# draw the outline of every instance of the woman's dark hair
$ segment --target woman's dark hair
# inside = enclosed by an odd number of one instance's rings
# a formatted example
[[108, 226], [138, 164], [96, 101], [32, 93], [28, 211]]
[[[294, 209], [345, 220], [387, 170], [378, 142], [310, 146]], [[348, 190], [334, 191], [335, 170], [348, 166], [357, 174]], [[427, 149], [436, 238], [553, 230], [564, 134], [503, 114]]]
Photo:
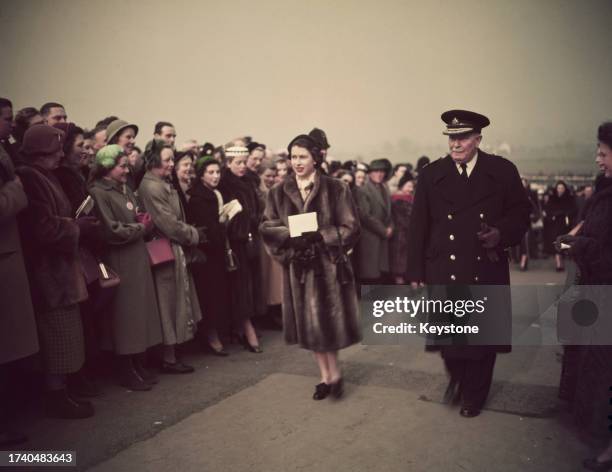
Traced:
[[403, 166], [404, 167], [405, 167], [408, 172], [408, 164], [402, 163], [398, 163], [400, 164], [396, 164], [393, 168], [392, 174], [394, 177], [396, 173], [399, 168]]
[[172, 145], [166, 143], [165, 141], [154, 139], [149, 142], [146, 147], [143, 156], [147, 171], [161, 166], [161, 153], [163, 149], [173, 149]]
[[603, 143], [607, 145], [608, 147], [612, 148], [612, 121], [602, 123], [599, 127], [597, 137], [598, 141]]
[[[570, 198], [571, 194], [571, 190], [567, 183], [561, 180], [560, 180], [555, 183], [555, 184], [552, 190], [552, 197], [553, 197], [557, 199], [565, 199]], [[563, 185], [565, 189], [565, 193], [561, 196], [558, 194], [557, 189], [558, 185]]]
[[197, 158], [193, 151], [177, 151], [174, 156], [174, 160], [177, 165], [184, 157], [188, 157], [193, 161], [191, 162], [195, 162]]
[[26, 131], [30, 126], [30, 120], [37, 115], [41, 115], [38, 109], [34, 107], [27, 107], [22, 109], [17, 112], [14, 118], [14, 125], [13, 135], [16, 141], [20, 143], [23, 141], [23, 137]]
[[412, 173], [407, 169], [405, 173], [400, 179], [398, 183], [398, 191], [401, 190], [404, 185], [409, 181], [413, 181], [414, 179]]
[[332, 175], [342, 169], [342, 164], [340, 161], [334, 160], [329, 163], [329, 167], [328, 171], [330, 175]]
[[306, 136], [304, 137], [299, 137], [290, 143], [289, 152], [293, 146], [298, 146], [307, 149], [313, 158], [315, 162], [315, 168], [319, 168], [323, 160], [323, 157], [321, 147], [311, 139]]
[[342, 179], [343, 176], [348, 175], [352, 177], [352, 181], [350, 182], [349, 187], [351, 190], [355, 185], [355, 178], [354, 173], [348, 170], [343, 169], [338, 172], [336, 179]]
[[78, 126], [72, 123], [69, 123], [65, 131], [65, 134], [63, 146], [63, 151], [65, 156], [68, 156], [70, 153], [78, 135], [84, 135], [84, 130]]
[[201, 158], [197, 161], [202, 163], [198, 165], [196, 162], [195, 170], [195, 174], [197, 179], [201, 179], [202, 176], [208, 167], [212, 165], [218, 165], [221, 171], [221, 164], [215, 159], [211, 157], [204, 157], [206, 158]]
[[102, 178], [109, 174], [112, 169], [116, 166], [118, 162], [122, 157], [126, 156], [125, 152], [121, 152], [116, 156], [115, 161], [115, 166], [111, 167], [105, 167], [95, 161], [91, 168], [88, 179], [88, 184], [90, 184], [97, 180]]

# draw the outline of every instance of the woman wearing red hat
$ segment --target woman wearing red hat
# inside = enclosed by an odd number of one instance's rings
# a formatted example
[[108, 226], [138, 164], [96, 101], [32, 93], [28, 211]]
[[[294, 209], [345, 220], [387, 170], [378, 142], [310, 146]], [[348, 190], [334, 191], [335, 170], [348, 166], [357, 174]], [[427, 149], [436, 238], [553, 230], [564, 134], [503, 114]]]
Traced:
[[[313, 351], [320, 371], [321, 381], [315, 388], [313, 399], [322, 400], [331, 394], [335, 399], [343, 395], [343, 382], [338, 363], [338, 351], [361, 340], [358, 318], [358, 307], [354, 276], [345, 252], [354, 245], [360, 233], [360, 227], [352, 197], [348, 186], [339, 180], [324, 176], [318, 169], [323, 159], [320, 144], [308, 135], [300, 135], [292, 140], [288, 147], [292, 166], [295, 174], [286, 178], [282, 185], [277, 185], [270, 190], [260, 232], [269, 253], [283, 265], [283, 292], [282, 309], [285, 341]], [[295, 238], [290, 235], [289, 216], [315, 212], [318, 230], [305, 232]]]

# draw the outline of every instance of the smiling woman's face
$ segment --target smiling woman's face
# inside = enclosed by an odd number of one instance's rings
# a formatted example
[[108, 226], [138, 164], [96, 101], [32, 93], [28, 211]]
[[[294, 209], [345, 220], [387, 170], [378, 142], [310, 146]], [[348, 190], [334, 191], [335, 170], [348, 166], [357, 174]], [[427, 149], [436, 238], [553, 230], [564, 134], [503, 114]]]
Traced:
[[291, 147], [291, 164], [294, 171], [298, 177], [308, 177], [314, 172], [315, 168], [315, 162], [312, 156], [306, 148], [296, 145]]

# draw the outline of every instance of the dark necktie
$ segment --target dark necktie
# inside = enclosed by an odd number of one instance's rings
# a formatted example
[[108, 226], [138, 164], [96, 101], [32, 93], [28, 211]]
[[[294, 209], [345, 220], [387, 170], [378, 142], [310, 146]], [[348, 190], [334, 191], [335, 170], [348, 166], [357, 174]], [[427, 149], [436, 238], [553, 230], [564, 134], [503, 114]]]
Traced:
[[460, 174], [464, 181], [467, 182], [468, 182], [469, 178], [467, 171], [467, 165], [466, 163], [462, 163], [461, 165], [460, 163], [461, 170]]

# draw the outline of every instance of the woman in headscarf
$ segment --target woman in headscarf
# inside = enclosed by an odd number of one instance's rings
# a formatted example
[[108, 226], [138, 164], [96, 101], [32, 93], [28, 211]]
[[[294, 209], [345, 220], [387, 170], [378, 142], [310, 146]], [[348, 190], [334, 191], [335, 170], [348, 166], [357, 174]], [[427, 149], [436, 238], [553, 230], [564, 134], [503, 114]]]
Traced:
[[159, 309], [162, 323], [163, 347], [162, 373], [190, 373], [194, 371], [193, 367], [185, 364], [177, 359], [175, 346], [193, 338], [201, 317], [200, 307], [191, 274], [189, 270], [183, 246], [188, 250], [205, 239], [205, 232], [186, 223], [184, 211], [177, 192], [170, 182], [174, 163], [174, 152], [172, 146], [160, 140], [155, 140], [147, 145], [144, 159], [147, 171], [142, 180], [138, 192], [146, 211], [150, 214], [156, 229], [155, 234], [170, 241], [175, 260], [154, 266], [153, 272]]
[[156, 377], [144, 367], [145, 350], [162, 342], [162, 334], [160, 318], [148, 253], [145, 245], [144, 236], [152, 231], [154, 227], [150, 215], [141, 212], [137, 200], [132, 191], [126, 184], [129, 171], [127, 157], [122, 146], [115, 144], [105, 146], [98, 151], [95, 162], [90, 174], [90, 183], [89, 190], [95, 202], [96, 212], [101, 222], [107, 245], [103, 250], [102, 261], [118, 274], [120, 279], [116, 294], [110, 305], [109, 314], [111, 337], [107, 342], [117, 355], [119, 384], [132, 390], [143, 391], [150, 390], [157, 381]]
[[219, 190], [225, 202], [237, 201], [242, 209], [228, 222], [228, 236], [231, 248], [237, 260], [237, 270], [230, 273], [232, 320], [240, 320], [232, 329], [237, 333], [241, 342], [245, 348], [254, 353], [263, 353], [250, 318], [255, 314], [254, 299], [254, 282], [252, 278], [251, 260], [258, 255], [254, 243], [254, 227], [257, 223], [257, 196], [253, 187], [245, 178], [246, 170], [246, 160], [249, 153], [247, 148], [242, 146], [233, 146], [225, 149], [226, 167], [222, 170]]
[[204, 315], [202, 322], [203, 328], [200, 340], [204, 349], [215, 355], [222, 356], [228, 355], [221, 340], [223, 335], [229, 335], [230, 324], [239, 324], [240, 320], [232, 323], [230, 319], [229, 278], [225, 260], [227, 235], [226, 228], [227, 216], [220, 213], [225, 201], [217, 189], [221, 176], [221, 167], [219, 162], [211, 156], [206, 156], [197, 160], [195, 165], [196, 175], [193, 185], [188, 191], [189, 199], [187, 210], [187, 220], [192, 225], [206, 228], [207, 240], [200, 243], [197, 247], [205, 254], [206, 260], [204, 264], [194, 266], [193, 273], [199, 299]]
[[[314, 400], [322, 400], [330, 394], [337, 399], [343, 394], [343, 381], [338, 362], [338, 351], [361, 340], [358, 318], [358, 304], [354, 278], [351, 267], [346, 260], [346, 251], [354, 245], [359, 236], [360, 228], [355, 206], [348, 186], [339, 180], [325, 176], [319, 171], [323, 158], [319, 144], [307, 135], [299, 135], [290, 142], [288, 149], [293, 169], [295, 174], [270, 190], [262, 224], [260, 230], [267, 249], [283, 266], [283, 293], [282, 308], [285, 341], [313, 351], [320, 371], [321, 379], [313, 395]], [[316, 212], [317, 230], [294, 237], [290, 236], [289, 216]]]
[[79, 263], [78, 248], [80, 234], [92, 223], [88, 220], [75, 220], [70, 203], [53, 172], [58, 166], [63, 154], [64, 132], [46, 125], [34, 125], [25, 132], [20, 151], [24, 165], [17, 170], [28, 199], [28, 206], [20, 213], [18, 218], [26, 266], [29, 278], [33, 304], [36, 315], [44, 364], [47, 391], [46, 398], [47, 415], [63, 418], [84, 418], [94, 415], [92, 403], [76, 400], [66, 389], [66, 375], [79, 371], [84, 361], [84, 344], [82, 324], [78, 304], [88, 298]]

